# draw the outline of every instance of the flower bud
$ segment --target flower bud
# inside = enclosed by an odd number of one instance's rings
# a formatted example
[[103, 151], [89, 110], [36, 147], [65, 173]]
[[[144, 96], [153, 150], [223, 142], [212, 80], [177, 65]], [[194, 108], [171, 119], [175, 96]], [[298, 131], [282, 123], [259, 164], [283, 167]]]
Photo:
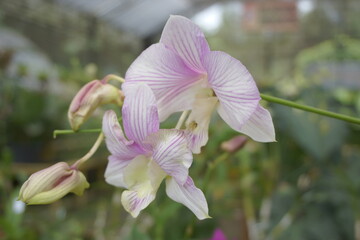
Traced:
[[73, 99], [70, 105], [68, 112], [68, 118], [71, 126], [74, 131], [77, 131], [80, 127], [88, 118], [94, 111], [98, 107], [104, 104], [113, 103], [121, 106], [123, 101], [124, 97], [123, 93], [119, 89], [112, 85], [103, 82], [98, 80], [93, 80], [82, 87], [80, 91], [76, 95]]
[[53, 202], [61, 198], [70, 192], [72, 192], [80, 196], [82, 195], [84, 190], [89, 187], [89, 183], [87, 181], [85, 177], [81, 172], [76, 169], [70, 167], [67, 163], [63, 162], [59, 162], [59, 163], [37, 172], [31, 175], [27, 181], [23, 185], [20, 190], [19, 195], [19, 200], [31, 205], [36, 204], [48, 204]]
[[247, 137], [239, 135], [240, 136], [236, 136], [229, 140], [222, 143], [221, 145], [221, 149], [227, 152], [232, 153], [233, 153], [239, 150], [244, 147], [247, 141]]
[[221, 229], [217, 228], [217, 230], [216, 228], [211, 239], [208, 240], [225, 240], [227, 239], [225, 235]]

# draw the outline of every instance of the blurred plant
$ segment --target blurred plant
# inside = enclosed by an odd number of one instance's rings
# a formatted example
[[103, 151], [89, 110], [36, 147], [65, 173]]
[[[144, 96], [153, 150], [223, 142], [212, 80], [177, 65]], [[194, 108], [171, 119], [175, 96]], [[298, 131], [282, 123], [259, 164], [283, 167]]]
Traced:
[[33, 240], [37, 239], [35, 232], [28, 228], [29, 227], [23, 228], [23, 222], [25, 206], [23, 202], [16, 200], [16, 196], [19, 189], [14, 189], [12, 193], [10, 194], [2, 209], [3, 213], [0, 217], [0, 238], [3, 239], [14, 239], [14, 240], [27, 238], [25, 239]]
[[30, 228], [23, 225], [25, 205], [21, 202], [16, 200], [17, 195], [19, 190], [14, 185], [12, 181], [15, 179], [20, 178], [19, 176], [13, 175], [12, 166], [13, 168], [13, 160], [10, 149], [6, 148], [0, 149], [0, 216], [0, 238], [3, 239], [15, 239], [13, 240], [28, 238], [29, 240], [36, 239], [34, 231]]
[[[249, 140], [244, 147], [243, 140], [239, 137], [224, 146], [225, 153], [220, 150], [220, 144], [236, 134], [215, 117], [216, 122], [209, 130], [212, 137], [201, 153], [196, 158], [191, 174], [199, 179], [206, 189], [205, 194], [212, 208], [211, 215], [215, 218], [200, 223], [179, 204], [174, 204], [165, 198], [163, 192], [159, 191], [157, 201], [136, 220], [127, 218], [119, 206], [120, 193], [116, 190], [111, 200], [102, 196], [110, 194], [111, 190], [98, 183], [98, 192], [88, 199], [75, 200], [70, 197], [52, 206], [58, 217], [54, 220], [48, 217], [50, 223], [44, 223], [41, 230], [46, 239], [78, 238], [135, 239], [183, 239], [208, 238], [216, 227], [221, 227], [229, 236], [239, 236], [243, 239], [351, 239], [354, 232], [358, 235], [358, 199], [356, 179], [359, 138], [359, 129], [354, 125], [346, 125], [338, 121], [270, 105], [276, 118], [278, 137], [278, 144], [260, 145]], [[352, 115], [358, 104], [353, 100], [360, 99], [357, 92], [349, 90], [334, 91], [334, 96], [329, 96], [323, 89], [309, 84], [294, 86], [295, 90], [289, 96], [300, 103], [302, 109], [306, 110], [305, 104], [310, 104]], [[80, 213], [75, 205], [77, 200], [78, 206], [88, 204], [89, 208]], [[67, 212], [63, 206], [69, 200], [67, 208], [73, 210]], [[186, 116], [180, 116], [181, 127]], [[85, 129], [78, 132], [84, 132], [98, 129]], [[36, 208], [33, 216], [39, 216]], [[266, 94], [263, 99], [271, 101]], [[338, 59], [347, 59], [342, 54]], [[74, 133], [70, 129], [66, 133]], [[312, 86], [311, 92], [307, 86]]]
[[[334, 73], [331, 71], [334, 67], [330, 68], [325, 64], [337, 63], [338, 67], [344, 64], [348, 64], [352, 62], [359, 63], [360, 59], [360, 41], [356, 39], [353, 39], [345, 35], [337, 35], [334, 39], [325, 41], [319, 44], [301, 51], [297, 56], [295, 60], [296, 67], [295, 72], [295, 78], [299, 87], [303, 88], [315, 84], [324, 84], [332, 78]], [[337, 79], [339, 83], [344, 81], [344, 79]], [[350, 77], [343, 74], [344, 75], [339, 77]]]
[[84, 67], [80, 63], [79, 59], [73, 57], [70, 61], [70, 67], [59, 67], [60, 71], [60, 79], [66, 83], [71, 84], [76, 84], [79, 86], [81, 86], [96, 78], [97, 73], [98, 75], [98, 70], [96, 65], [94, 64], [89, 64]]

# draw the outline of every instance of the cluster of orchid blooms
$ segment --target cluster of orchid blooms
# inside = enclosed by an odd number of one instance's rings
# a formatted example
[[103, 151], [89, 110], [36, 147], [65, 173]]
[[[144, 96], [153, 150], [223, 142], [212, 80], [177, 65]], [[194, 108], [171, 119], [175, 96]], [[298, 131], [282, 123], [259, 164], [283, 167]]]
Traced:
[[[121, 90], [108, 83], [108, 76], [101, 81], [95, 80], [87, 84], [80, 90], [71, 103], [68, 115], [72, 129], [76, 132], [96, 108], [103, 104], [112, 103], [122, 106], [122, 128], [115, 112], [110, 109], [104, 114], [102, 125], [102, 133], [89, 153], [70, 166], [66, 163], [61, 162], [31, 175], [21, 188], [19, 199], [29, 204], [46, 204], [57, 200], [70, 192], [80, 195], [89, 185], [84, 175], [77, 168], [90, 157], [100, 144], [104, 137], [110, 154], [105, 174], [106, 183], [126, 189], [122, 194], [121, 201], [126, 210], [135, 217], [154, 200], [161, 182], [165, 179], [167, 195], [172, 199], [186, 206], [200, 219], [209, 218], [208, 207], [203, 191], [197, 188], [189, 174], [189, 169], [192, 164], [194, 154], [201, 153], [201, 147], [208, 142], [208, 130], [212, 113], [216, 110], [224, 121], [233, 129], [247, 135], [258, 142], [268, 142], [275, 141], [275, 134], [271, 116], [268, 111], [259, 104], [260, 96], [258, 89], [251, 75], [240, 62], [224, 52], [211, 51], [205, 38], [199, 27], [183, 16], [171, 16], [165, 26], [159, 43], [154, 44], [145, 50], [132, 64], [128, 70], [124, 79], [118, 78], [122, 81]], [[160, 123], [166, 120], [172, 113], [183, 112], [175, 129], [160, 129]]]

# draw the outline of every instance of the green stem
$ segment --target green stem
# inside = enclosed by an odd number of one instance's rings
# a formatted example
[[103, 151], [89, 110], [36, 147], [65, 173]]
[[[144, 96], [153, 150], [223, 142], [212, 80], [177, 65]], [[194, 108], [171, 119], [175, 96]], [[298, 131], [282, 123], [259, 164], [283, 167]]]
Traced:
[[[75, 131], [71, 130], [72, 129], [66, 130], [54, 130], [53, 133], [53, 138], [56, 138], [57, 135], [71, 134], [82, 133], [98, 133], [102, 132], [102, 129], [100, 128], [96, 129], [87, 129]], [[118, 120], [121, 124], [122, 119], [121, 115], [118, 119]]]
[[100, 129], [89, 129], [79, 130], [75, 132], [76, 131], [70, 130], [54, 130], [53, 133], [53, 137], [56, 138], [58, 134], [59, 135], [69, 134], [82, 133], [98, 133], [102, 131], [102, 129], [98, 128]]
[[207, 170], [203, 179], [204, 179], [203, 183], [202, 184], [203, 188], [205, 188], [210, 180], [213, 170], [222, 162], [229, 158], [231, 155], [230, 153], [226, 152], [223, 153], [223, 154], [219, 156], [214, 160], [213, 161], [208, 163], [207, 166]]
[[263, 94], [260, 94], [261, 98], [266, 101], [275, 103], [283, 105], [294, 108], [301, 109], [301, 110], [310, 112], [329, 117], [341, 120], [352, 123], [359, 124], [360, 126], [360, 119], [358, 118], [336, 113], [321, 109], [305, 105], [299, 104], [294, 102], [279, 98]]

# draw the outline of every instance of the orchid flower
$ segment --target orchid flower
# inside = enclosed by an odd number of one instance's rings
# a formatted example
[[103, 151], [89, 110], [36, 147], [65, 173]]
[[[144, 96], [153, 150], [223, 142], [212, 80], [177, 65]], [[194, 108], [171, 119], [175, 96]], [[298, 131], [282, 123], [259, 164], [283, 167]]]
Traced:
[[122, 194], [121, 200], [124, 207], [133, 217], [137, 217], [141, 210], [147, 207], [154, 199], [157, 191], [163, 179], [166, 179], [166, 192], [169, 197], [175, 201], [181, 203], [190, 209], [200, 220], [208, 217], [208, 208], [206, 200], [202, 191], [195, 186], [193, 181], [188, 174], [188, 169], [192, 163], [192, 153], [188, 146], [187, 140], [183, 131], [174, 129], [159, 129], [159, 121], [156, 100], [150, 87], [144, 84], [139, 84], [124, 87], [125, 98], [122, 113], [124, 132], [122, 130], [117, 119], [116, 113], [110, 110], [105, 113], [103, 120], [103, 130], [105, 137], [107, 147], [111, 154], [109, 157], [109, 162], [105, 172], [105, 179], [109, 184], [127, 189]]
[[240, 61], [221, 51], [211, 51], [203, 33], [199, 27], [183, 16], [171, 16], [165, 26], [159, 43], [154, 44], [147, 49], [135, 60], [126, 73], [126, 85], [142, 82], [148, 84], [154, 92], [158, 105], [160, 121], [164, 121], [171, 113], [192, 109], [186, 124], [191, 149], [195, 153], [199, 153], [201, 146], [205, 145], [208, 139], [208, 128], [212, 112], [215, 108], [224, 121], [233, 129], [249, 136], [256, 141], [265, 142], [275, 141], [275, 133], [270, 113], [259, 104], [260, 95], [252, 76]]

